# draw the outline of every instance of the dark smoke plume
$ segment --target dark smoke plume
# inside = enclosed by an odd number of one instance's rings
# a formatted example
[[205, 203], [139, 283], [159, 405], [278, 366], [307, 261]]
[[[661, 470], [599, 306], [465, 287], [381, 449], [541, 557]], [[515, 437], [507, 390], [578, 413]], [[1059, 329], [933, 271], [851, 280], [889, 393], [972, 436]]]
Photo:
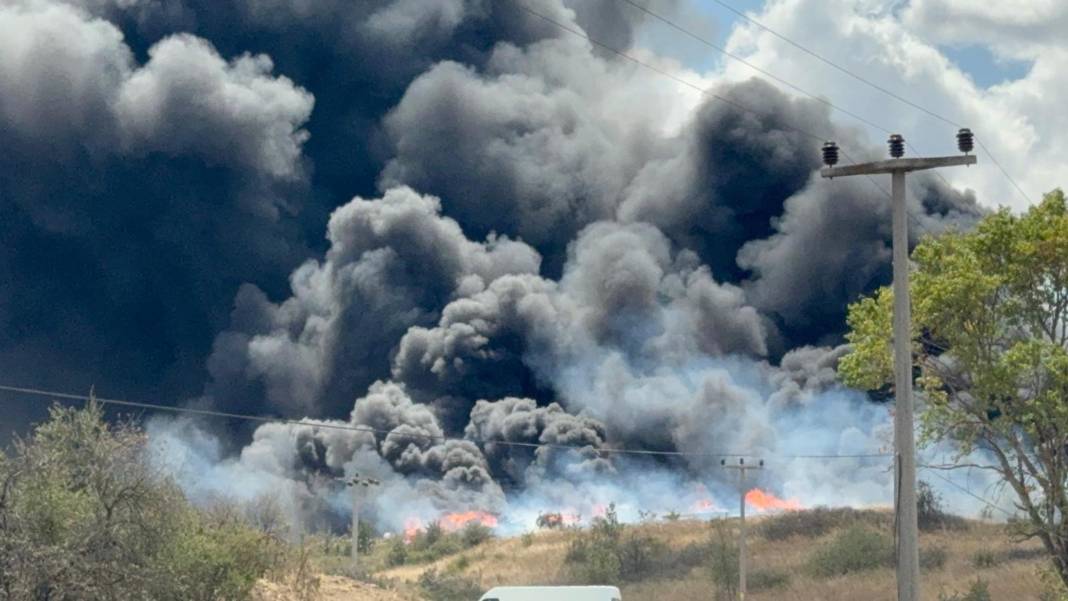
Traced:
[[[524, 10], [525, 6], [622, 50], [632, 47], [646, 25], [642, 15], [613, 0], [322, 0], [12, 0], [0, 9], [0, 282], [0, 370], [37, 385], [76, 389], [97, 381], [130, 396], [158, 396], [230, 411], [305, 418], [300, 425], [267, 425], [245, 432], [184, 420], [152, 420], [150, 434], [193, 493], [280, 492], [303, 525], [343, 528], [348, 505], [338, 479], [359, 470], [384, 480], [371, 501], [376, 519], [395, 529], [406, 519], [474, 508], [524, 520], [541, 505], [578, 507], [625, 498], [634, 507], [723, 492], [724, 483], [709, 473], [720, 453], [869, 452], [882, 444], [886, 409], [839, 387], [835, 378], [846, 304], [889, 280], [888, 202], [863, 182], [821, 181], [816, 143], [795, 128], [824, 132], [872, 154], [857, 132], [840, 129], [820, 102], [794, 98], [759, 80], [724, 85], [684, 117], [664, 80]], [[887, 492], [880, 464], [838, 467], [779, 464], [766, 475], [778, 490], [866, 503]], [[911, 178], [910, 212], [924, 232], [971, 225], [981, 215], [973, 196], [924, 177]], [[650, 483], [643, 492], [619, 484], [635, 477]], [[619, 456], [628, 447], [669, 455]], [[680, 3], [663, 0], [657, 10], [675, 11]]]

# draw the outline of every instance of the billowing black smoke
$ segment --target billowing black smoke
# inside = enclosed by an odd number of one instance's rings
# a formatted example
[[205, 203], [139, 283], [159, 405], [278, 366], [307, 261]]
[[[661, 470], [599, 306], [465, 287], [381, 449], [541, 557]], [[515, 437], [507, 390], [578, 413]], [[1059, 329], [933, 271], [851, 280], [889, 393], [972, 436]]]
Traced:
[[13, 2], [0, 7], [0, 238], [0, 364], [10, 380], [67, 388], [107, 382], [116, 389], [170, 395], [192, 390], [213, 336], [227, 324], [228, 307], [240, 282], [252, 281], [272, 291], [284, 290], [285, 274], [309, 254], [294, 218], [308, 193], [305, 125], [314, 107], [313, 95], [276, 71], [266, 55], [221, 56], [206, 40], [187, 35], [168, 37], [154, 44], [143, 60], [134, 56], [117, 27], [61, 4]]
[[[394, 0], [297, 2], [289, 0], [47, 0], [17, 0], [0, 7], [3, 51], [0, 60], [0, 223], [0, 367], [23, 383], [83, 389], [96, 382], [128, 395], [171, 398], [195, 393], [206, 378], [204, 366], [216, 334], [225, 327], [237, 288], [247, 281], [276, 298], [286, 293], [286, 277], [303, 260], [325, 249], [322, 235], [330, 212], [357, 194], [373, 195], [382, 167], [391, 157], [382, 117], [395, 106], [415, 77], [446, 58], [480, 68], [499, 44], [525, 46], [562, 35], [559, 29], [508, 0]], [[601, 0], [578, 17], [625, 47], [636, 16], [624, 13], [614, 0]], [[523, 0], [523, 5], [565, 22], [570, 12], [556, 0]]]
[[[884, 412], [835, 384], [845, 304], [889, 279], [889, 204], [868, 182], [820, 180], [816, 145], [798, 126], [865, 148], [854, 132], [839, 130], [821, 103], [793, 98], [758, 80], [722, 86], [695, 110], [679, 118], [673, 91], [655, 93], [665, 80], [539, 18], [536, 12], [623, 50], [634, 42], [643, 15], [614, 0], [375, 0], [371, 1], [217, 0], [15, 0], [0, 8], [0, 292], [0, 370], [20, 383], [76, 389], [92, 382], [129, 396], [157, 396], [230, 411], [307, 418], [300, 426], [270, 425], [239, 434], [189, 421], [154, 421], [150, 430], [173, 457], [199, 468], [184, 481], [193, 490], [285, 491], [304, 522], [334, 522], [347, 511], [337, 479], [356, 470], [384, 480], [374, 500], [382, 523], [400, 528], [403, 516], [469, 508], [518, 513], [539, 503], [580, 504], [624, 494], [619, 482], [638, 473], [673, 491], [703, 481], [720, 453], [863, 452], [879, 448]], [[911, 178], [910, 213], [922, 232], [972, 224], [980, 214], [973, 197], [925, 177]], [[785, 493], [853, 477], [852, 499], [869, 499], [881, 466], [810, 469], [786, 463], [768, 475]], [[620, 458], [619, 447], [688, 454]]]

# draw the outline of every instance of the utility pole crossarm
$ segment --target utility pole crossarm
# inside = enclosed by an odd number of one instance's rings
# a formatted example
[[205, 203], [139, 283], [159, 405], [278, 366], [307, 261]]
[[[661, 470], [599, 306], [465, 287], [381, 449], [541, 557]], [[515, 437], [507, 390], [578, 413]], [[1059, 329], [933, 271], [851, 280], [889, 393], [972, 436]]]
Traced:
[[977, 163], [976, 155], [955, 155], [953, 156], [918, 158], [900, 158], [852, 165], [825, 167], [820, 170], [821, 176], [825, 178], [843, 177], [857, 175], [892, 173], [896, 171], [902, 171], [906, 172], [924, 170], [941, 167], [973, 165]]

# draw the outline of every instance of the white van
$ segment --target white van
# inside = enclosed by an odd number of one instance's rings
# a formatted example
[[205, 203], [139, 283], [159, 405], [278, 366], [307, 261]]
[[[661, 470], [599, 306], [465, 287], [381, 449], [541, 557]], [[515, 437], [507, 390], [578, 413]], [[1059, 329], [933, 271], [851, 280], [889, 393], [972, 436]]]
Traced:
[[605, 586], [579, 586], [569, 587], [564, 586], [560, 587], [495, 587], [481, 597], [481, 601], [621, 601], [621, 593], [617, 587]]

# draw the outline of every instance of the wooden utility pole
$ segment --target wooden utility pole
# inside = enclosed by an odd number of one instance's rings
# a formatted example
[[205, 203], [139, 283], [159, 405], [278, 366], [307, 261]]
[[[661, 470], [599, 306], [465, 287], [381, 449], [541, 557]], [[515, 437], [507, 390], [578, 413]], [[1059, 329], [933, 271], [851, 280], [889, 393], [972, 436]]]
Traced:
[[957, 134], [958, 146], [965, 155], [924, 158], [903, 158], [905, 141], [899, 134], [892, 135], [889, 140], [891, 160], [837, 167], [838, 149], [834, 142], [828, 142], [823, 148], [825, 166], [820, 173], [825, 178], [859, 175], [892, 174], [893, 309], [895, 417], [895, 487], [897, 601], [920, 601], [915, 447], [912, 388], [911, 310], [909, 292], [909, 260], [905, 176], [908, 172], [943, 167], [977, 164], [976, 157], [966, 154], [974, 148], [971, 130], [963, 129]]
[[739, 458], [738, 464], [728, 463], [726, 459], [720, 461], [724, 468], [738, 470], [739, 476], [740, 504], [739, 564], [739, 601], [744, 601], [747, 590], [747, 536], [745, 516], [746, 504], [746, 498], [748, 490], [747, 483], [747, 470], [763, 469], [764, 461], [760, 460], [755, 464], [745, 465], [745, 458]]
[[354, 473], [352, 477], [345, 481], [347, 487], [352, 488], [352, 509], [351, 532], [351, 557], [353, 574], [357, 574], [359, 552], [358, 548], [359, 540], [359, 517], [360, 487], [366, 489], [370, 487], [379, 485], [380, 481], [372, 478], [362, 477], [357, 473]]

